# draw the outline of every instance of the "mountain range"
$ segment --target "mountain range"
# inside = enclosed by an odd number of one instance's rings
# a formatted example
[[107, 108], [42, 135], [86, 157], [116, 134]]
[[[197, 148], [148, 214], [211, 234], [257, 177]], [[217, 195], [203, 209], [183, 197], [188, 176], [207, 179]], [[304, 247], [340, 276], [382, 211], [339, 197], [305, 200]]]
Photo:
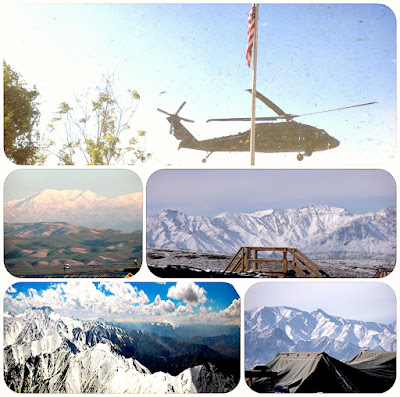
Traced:
[[127, 232], [131, 232], [135, 230], [142, 229], [143, 205], [143, 195], [141, 192], [109, 198], [101, 196], [93, 192], [80, 190], [63, 190], [47, 189], [24, 198], [5, 202], [4, 205], [4, 222], [9, 223], [58, 222], [66, 222], [88, 227], [113, 229]]
[[[29, 309], [17, 315], [4, 313], [4, 371], [6, 384], [13, 390], [21, 393], [32, 392], [37, 393], [168, 393], [227, 392], [234, 388], [238, 380], [234, 375], [230, 374], [228, 362], [235, 361], [238, 373], [239, 361], [232, 358], [224, 359], [221, 354], [204, 344], [167, 338], [163, 339], [146, 331], [129, 331], [103, 321], [95, 321], [83, 320], [59, 314], [48, 307]], [[153, 372], [138, 360], [139, 356], [157, 369]], [[172, 368], [169, 373], [161, 371], [167, 363]], [[222, 370], [218, 369], [215, 363], [219, 360]]]
[[278, 353], [299, 352], [324, 352], [341, 361], [345, 361], [358, 354], [361, 350], [386, 351], [396, 351], [396, 323], [385, 324], [347, 319], [330, 315], [320, 309], [310, 313], [294, 308], [282, 306], [283, 307], [264, 307], [245, 311], [245, 367], [249, 368], [259, 364], [265, 364]]
[[147, 218], [146, 229], [147, 247], [184, 250], [199, 252], [222, 253], [235, 254], [241, 246], [269, 247], [289, 247], [298, 249], [311, 258], [327, 259], [344, 258], [383, 259], [394, 260], [396, 251], [396, 209], [386, 207], [377, 212], [372, 212], [365, 214], [352, 214], [345, 209], [326, 206], [310, 206], [286, 210], [270, 209], [249, 214], [237, 213], [224, 213], [214, 217], [198, 216], [189, 216], [174, 210], [165, 210], [158, 214]]

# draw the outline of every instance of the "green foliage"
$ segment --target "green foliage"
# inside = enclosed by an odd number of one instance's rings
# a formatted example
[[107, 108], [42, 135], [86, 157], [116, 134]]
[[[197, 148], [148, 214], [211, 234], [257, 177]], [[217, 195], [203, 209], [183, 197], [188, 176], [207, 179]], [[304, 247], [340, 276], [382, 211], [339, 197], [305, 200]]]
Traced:
[[3, 61], [4, 83], [4, 147], [5, 153], [10, 160], [17, 164], [23, 165], [42, 164], [46, 158], [46, 151], [52, 142], [46, 142], [35, 128], [38, 124], [40, 116], [37, 99], [39, 94], [35, 86], [29, 89], [26, 82], [22, 80], [21, 75], [12, 69], [10, 65]]
[[[58, 153], [59, 164], [68, 165], [73, 165], [83, 157], [86, 164], [91, 165], [110, 165], [125, 161], [125, 156], [129, 156], [132, 165], [138, 161], [143, 162], [150, 158], [143, 147], [146, 131], [131, 132], [131, 120], [140, 102], [140, 94], [135, 90], [128, 89], [128, 102], [124, 107], [114, 91], [115, 84], [113, 76], [106, 76], [96, 88], [89, 90], [81, 96], [75, 96], [75, 102], [73, 107], [66, 102], [61, 102], [55, 115], [48, 127], [52, 131], [61, 123], [65, 132], [65, 142]], [[128, 141], [128, 144], [123, 144], [122, 138], [124, 133], [129, 132], [129, 136], [124, 135], [124, 142]]]

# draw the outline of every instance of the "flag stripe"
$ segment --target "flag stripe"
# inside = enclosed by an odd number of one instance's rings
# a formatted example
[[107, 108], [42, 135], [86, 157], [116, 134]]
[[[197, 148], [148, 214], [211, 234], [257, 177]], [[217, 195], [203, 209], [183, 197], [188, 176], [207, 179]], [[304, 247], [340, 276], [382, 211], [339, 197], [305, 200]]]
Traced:
[[252, 52], [253, 48], [254, 40], [255, 20], [255, 12], [256, 8], [254, 3], [251, 8], [251, 10], [248, 19], [249, 26], [248, 27], [248, 40], [246, 54], [246, 58], [248, 66], [250, 67], [251, 65]]

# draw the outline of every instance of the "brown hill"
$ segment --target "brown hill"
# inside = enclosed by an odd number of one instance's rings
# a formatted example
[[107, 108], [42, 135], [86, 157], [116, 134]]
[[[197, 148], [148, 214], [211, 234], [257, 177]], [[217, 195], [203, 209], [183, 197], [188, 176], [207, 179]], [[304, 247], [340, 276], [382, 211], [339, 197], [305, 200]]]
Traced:
[[42, 222], [36, 223], [5, 224], [4, 235], [4, 258], [6, 267], [11, 274], [18, 276], [29, 275], [65, 273], [64, 265], [69, 264], [69, 272], [93, 272], [116, 271], [131, 267], [136, 261], [141, 262], [142, 254], [142, 232], [125, 233], [110, 229], [90, 228], [62, 222]]

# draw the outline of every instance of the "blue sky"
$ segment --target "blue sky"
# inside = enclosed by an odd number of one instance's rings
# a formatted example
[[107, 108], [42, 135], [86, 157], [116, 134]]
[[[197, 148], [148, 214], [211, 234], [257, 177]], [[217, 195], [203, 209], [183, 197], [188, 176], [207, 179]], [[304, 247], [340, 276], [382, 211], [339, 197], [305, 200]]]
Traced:
[[154, 215], [165, 209], [178, 210], [188, 215], [203, 215], [212, 216], [225, 212], [239, 212], [248, 213], [273, 208], [278, 208], [282, 209], [297, 208], [308, 205], [327, 205], [344, 208], [353, 213], [365, 213], [378, 210], [386, 206], [396, 207], [396, 186], [393, 177], [385, 171], [379, 170], [254, 170], [160, 170], [151, 175], [147, 183], [147, 215]]
[[319, 308], [332, 315], [339, 316], [344, 318], [385, 323], [391, 323], [396, 320], [396, 297], [394, 292], [388, 285], [378, 282], [357, 283], [353, 282], [328, 282], [302, 283], [298, 282], [292, 283], [287, 282], [269, 283], [256, 283], [249, 289], [244, 299], [246, 310], [259, 307], [272, 306], [287, 306], [310, 312]]
[[167, 320], [174, 323], [183, 324], [207, 323], [214, 324], [240, 324], [240, 298], [234, 288], [228, 283], [195, 283], [191, 281], [181, 281], [177, 283], [154, 283], [150, 282], [132, 283], [71, 281], [67, 283], [47, 282], [22, 282], [14, 284], [6, 291], [4, 299], [4, 310], [18, 313], [32, 307], [50, 306], [55, 310], [67, 315], [88, 319], [103, 318], [110, 321], [122, 321], [131, 322]]
[[93, 169], [80, 170], [76, 169], [38, 169], [30, 170], [17, 170], [9, 174], [4, 183], [4, 201], [6, 202], [11, 200], [24, 198], [35, 193], [46, 189], [69, 190], [75, 189], [82, 190], [88, 190], [105, 197], [114, 197], [142, 191], [142, 184], [140, 178], [135, 172], [130, 170], [106, 169], [97, 170]]
[[[27, 4], [6, 10], [3, 34], [7, 39], [3, 47], [3, 56], [31, 85], [35, 84], [41, 94], [42, 128], [46, 126], [61, 101], [66, 100], [99, 82], [104, 73], [113, 72], [119, 81], [117, 88], [121, 94], [128, 88], [136, 88], [141, 95], [141, 102], [135, 116], [133, 128], [147, 130], [147, 149], [154, 154], [152, 164], [165, 165], [201, 166], [204, 153], [187, 150], [177, 151], [178, 142], [168, 134], [169, 125], [157, 107], [174, 113], [184, 100], [187, 104], [180, 114], [197, 122], [187, 126], [199, 140], [247, 130], [250, 123], [204, 123], [209, 117], [250, 116], [251, 97], [245, 90], [251, 86], [252, 72], [246, 65], [247, 21], [250, 4]], [[258, 72], [257, 89], [288, 113], [300, 114], [375, 101], [380, 103], [370, 106], [306, 117], [297, 120], [323, 129], [340, 140], [341, 145], [332, 151], [314, 154], [306, 160], [309, 165], [332, 161], [341, 164], [373, 164], [382, 162], [394, 151], [396, 130], [396, 53], [395, 18], [390, 9], [380, 4], [261, 4], [260, 9]], [[214, 154], [207, 161], [210, 166], [249, 165], [247, 154]], [[256, 165], [298, 164], [295, 155], [291, 154], [257, 154]], [[257, 116], [272, 115], [271, 111], [259, 104]]]

